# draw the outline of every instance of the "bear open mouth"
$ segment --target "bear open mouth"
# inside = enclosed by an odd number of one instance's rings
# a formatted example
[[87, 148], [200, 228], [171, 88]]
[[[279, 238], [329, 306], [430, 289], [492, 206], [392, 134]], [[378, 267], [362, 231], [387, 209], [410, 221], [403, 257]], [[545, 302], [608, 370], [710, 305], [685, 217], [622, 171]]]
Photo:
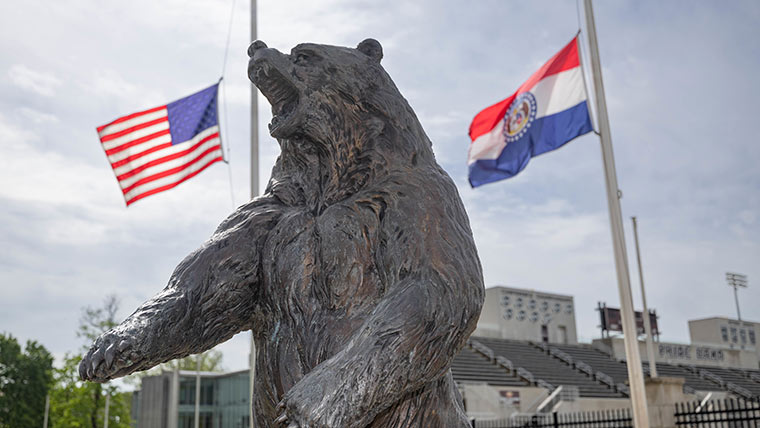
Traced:
[[288, 123], [297, 107], [299, 102], [299, 92], [295, 85], [286, 78], [275, 68], [265, 63], [256, 69], [256, 83], [258, 87], [271, 104], [273, 118], [269, 125], [269, 130], [272, 135], [279, 129], [283, 128], [286, 123]]

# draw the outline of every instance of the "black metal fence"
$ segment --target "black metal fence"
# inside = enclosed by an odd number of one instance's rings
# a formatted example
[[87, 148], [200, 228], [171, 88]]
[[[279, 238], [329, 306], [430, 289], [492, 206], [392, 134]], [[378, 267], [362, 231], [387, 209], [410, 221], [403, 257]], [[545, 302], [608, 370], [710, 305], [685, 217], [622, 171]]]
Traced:
[[760, 427], [760, 401], [756, 400], [730, 399], [709, 401], [702, 406], [699, 402], [677, 403], [674, 414], [677, 426], [720, 428]]
[[619, 409], [617, 410], [610, 410], [570, 413], [554, 413], [519, 417], [505, 420], [473, 420], [472, 423], [473, 428], [546, 428], [579, 427], [618, 428], [633, 428], [632, 416], [630, 409]]

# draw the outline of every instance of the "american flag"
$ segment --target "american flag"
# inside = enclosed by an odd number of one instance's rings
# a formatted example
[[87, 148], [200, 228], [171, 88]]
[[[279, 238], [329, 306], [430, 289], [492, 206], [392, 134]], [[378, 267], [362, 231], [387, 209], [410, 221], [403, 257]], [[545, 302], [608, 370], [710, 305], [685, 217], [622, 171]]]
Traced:
[[172, 188], [198, 174], [212, 164], [223, 159], [218, 122], [217, 101], [218, 83], [196, 93], [168, 104], [125, 116], [97, 128], [100, 140], [122, 190], [127, 206], [140, 199]]

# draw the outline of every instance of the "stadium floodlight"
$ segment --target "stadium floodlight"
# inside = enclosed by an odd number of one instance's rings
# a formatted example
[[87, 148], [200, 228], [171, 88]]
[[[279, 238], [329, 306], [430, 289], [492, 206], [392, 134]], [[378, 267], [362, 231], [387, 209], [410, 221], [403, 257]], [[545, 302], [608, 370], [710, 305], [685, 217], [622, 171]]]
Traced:
[[741, 317], [740, 313], [738, 297], [738, 287], [742, 287], [747, 288], [747, 276], [742, 274], [727, 272], [726, 277], [727, 284], [732, 287], [733, 287], [734, 291], [737, 313], [738, 320], [741, 321]]

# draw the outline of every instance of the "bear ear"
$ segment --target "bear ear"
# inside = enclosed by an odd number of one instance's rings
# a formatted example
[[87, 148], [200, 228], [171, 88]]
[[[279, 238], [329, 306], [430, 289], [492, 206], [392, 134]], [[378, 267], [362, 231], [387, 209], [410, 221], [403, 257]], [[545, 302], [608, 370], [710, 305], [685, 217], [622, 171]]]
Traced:
[[378, 41], [372, 38], [368, 38], [358, 44], [357, 49], [374, 60], [379, 63], [383, 56], [382, 47]]

